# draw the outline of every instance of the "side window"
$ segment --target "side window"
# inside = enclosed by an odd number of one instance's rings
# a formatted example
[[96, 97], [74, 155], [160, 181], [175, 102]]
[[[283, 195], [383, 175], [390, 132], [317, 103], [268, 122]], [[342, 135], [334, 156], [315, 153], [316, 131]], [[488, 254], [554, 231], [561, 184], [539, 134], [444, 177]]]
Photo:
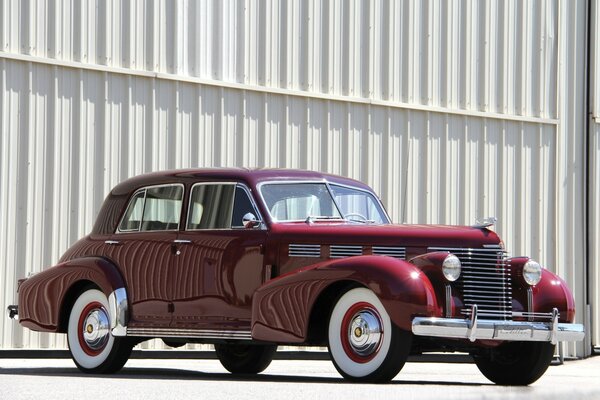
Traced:
[[231, 228], [244, 228], [242, 218], [248, 213], [252, 213], [256, 217], [258, 217], [251, 200], [247, 192], [243, 188], [238, 186], [235, 191], [235, 197], [233, 210], [233, 214], [231, 222]]
[[208, 229], [226, 229], [231, 227], [231, 223], [233, 211], [234, 192], [236, 187], [234, 184], [200, 184], [193, 187], [190, 199], [187, 226], [187, 230]]
[[119, 226], [119, 231], [123, 232], [134, 231], [138, 231], [141, 223], [144, 203], [145, 193], [145, 189], [135, 194], [130, 201], [127, 209]]
[[152, 187], [141, 190], [134, 195], [130, 201], [119, 227], [119, 232], [149, 231], [174, 230], [178, 229], [181, 212], [183, 193], [183, 187], [178, 185], [168, 186]]
[[146, 197], [142, 221], [141, 231], [172, 230], [178, 229], [181, 211], [181, 206], [183, 194], [183, 188], [180, 186], [162, 186], [160, 187], [148, 188], [146, 191]]

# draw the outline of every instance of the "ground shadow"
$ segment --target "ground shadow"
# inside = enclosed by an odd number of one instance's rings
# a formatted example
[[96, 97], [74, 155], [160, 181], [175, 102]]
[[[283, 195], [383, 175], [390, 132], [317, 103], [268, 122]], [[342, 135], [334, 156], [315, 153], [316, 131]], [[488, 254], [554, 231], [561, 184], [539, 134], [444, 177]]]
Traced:
[[[76, 368], [0, 368], [0, 375], [43, 376], [69, 377], [83, 379], [97, 378], [115, 379], [190, 380], [204, 381], [257, 382], [309, 383], [342, 384], [354, 384], [340, 377], [326, 377], [282, 375], [265, 373], [259, 374], [249, 374], [209, 373], [193, 370], [166, 368], [151, 368], [125, 367], [118, 373], [109, 375], [95, 374], [83, 374]], [[433, 385], [456, 386], [467, 386], [472, 387], [493, 385], [492, 384], [448, 381], [427, 381], [395, 380], [385, 385]]]

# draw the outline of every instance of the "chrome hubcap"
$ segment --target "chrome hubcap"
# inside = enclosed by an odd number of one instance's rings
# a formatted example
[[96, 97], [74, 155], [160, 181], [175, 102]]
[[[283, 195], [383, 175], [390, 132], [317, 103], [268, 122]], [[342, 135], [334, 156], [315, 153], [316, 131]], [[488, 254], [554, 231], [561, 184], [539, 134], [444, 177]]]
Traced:
[[348, 332], [349, 343], [355, 353], [363, 357], [368, 356], [377, 351], [382, 335], [382, 328], [379, 318], [371, 310], [362, 310], [353, 317]]
[[88, 313], [83, 322], [82, 326], [83, 334], [83, 339], [88, 347], [95, 350], [101, 349], [105, 345], [109, 338], [109, 321], [107, 313], [102, 309], [94, 309]]

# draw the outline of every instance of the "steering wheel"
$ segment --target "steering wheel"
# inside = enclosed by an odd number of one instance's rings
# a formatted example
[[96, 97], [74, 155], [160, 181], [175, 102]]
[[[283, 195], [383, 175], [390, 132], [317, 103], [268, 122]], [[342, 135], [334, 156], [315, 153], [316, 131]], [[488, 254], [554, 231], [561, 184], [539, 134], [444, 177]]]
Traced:
[[362, 221], [360, 222], [367, 221], [369, 220], [366, 217], [359, 213], [349, 213], [344, 215], [344, 218], [349, 220], [353, 220], [354, 219], [349, 217], [358, 217], [354, 220]]

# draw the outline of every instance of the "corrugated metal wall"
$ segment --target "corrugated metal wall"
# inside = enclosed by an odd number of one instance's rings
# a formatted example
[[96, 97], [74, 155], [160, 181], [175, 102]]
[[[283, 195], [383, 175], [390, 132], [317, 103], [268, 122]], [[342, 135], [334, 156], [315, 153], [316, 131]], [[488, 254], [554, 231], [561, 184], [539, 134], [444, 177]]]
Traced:
[[[53, 263], [71, 243], [89, 231], [105, 194], [121, 179], [147, 171], [194, 166], [270, 166], [306, 168], [342, 174], [367, 182], [379, 192], [395, 222], [470, 224], [479, 216], [497, 215], [497, 229], [514, 255], [529, 254], [565, 276], [574, 289], [580, 309], [585, 305], [585, 272], [583, 264], [583, 137], [572, 132], [582, 132], [585, 113], [575, 106], [584, 100], [583, 65], [576, 63], [585, 53], [585, 2], [535, 1], [449, 2], [393, 1], [112, 1], [82, 2], [0, 1], [0, 265], [6, 266], [0, 278], [4, 305], [14, 301], [15, 279]], [[63, 338], [24, 331], [2, 318], [2, 347], [64, 347]], [[567, 346], [566, 355], [583, 354], [582, 347]]]
[[600, 41], [600, 7], [597, 0], [593, 0], [591, 10], [591, 31], [590, 35], [591, 41], [591, 78], [589, 87], [590, 93], [590, 107], [588, 137], [587, 141], [588, 151], [587, 155], [589, 159], [587, 175], [589, 214], [588, 218], [589, 240], [588, 262], [589, 266], [589, 295], [591, 307], [594, 316], [592, 330], [592, 343], [600, 348], [600, 213], [599, 207], [600, 203]]

